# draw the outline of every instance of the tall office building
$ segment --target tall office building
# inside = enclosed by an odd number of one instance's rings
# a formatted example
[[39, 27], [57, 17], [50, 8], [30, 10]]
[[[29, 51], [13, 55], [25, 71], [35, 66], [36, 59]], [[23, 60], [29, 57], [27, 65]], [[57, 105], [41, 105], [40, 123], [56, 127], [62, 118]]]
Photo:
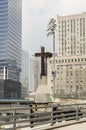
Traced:
[[82, 13], [82, 14], [75, 15], [65, 16], [58, 16], [58, 49], [59, 53], [58, 54], [59, 56], [64, 55], [62, 56], [69, 55], [81, 55], [86, 54], [86, 43], [85, 45], [86, 41], [86, 13]]
[[0, 96], [1, 98], [5, 98], [16, 97], [14, 98], [20, 97], [20, 86], [21, 86], [19, 82], [20, 80], [21, 62], [21, 51], [22, 27], [22, 0], [0, 0]]
[[20, 80], [22, 85], [21, 88], [21, 97], [23, 98], [28, 97], [29, 93], [29, 56], [28, 52], [27, 52], [23, 50], [22, 51], [22, 56], [21, 69]]
[[39, 57], [34, 57], [30, 59], [30, 75], [31, 73], [30, 78], [30, 86], [29, 90], [32, 92], [36, 92], [37, 89], [40, 81], [41, 67], [41, 58]]
[[[84, 13], [80, 14], [67, 16], [58, 16], [58, 24], [57, 22], [58, 28], [58, 55], [59, 56], [55, 57], [55, 73], [56, 71], [55, 80], [55, 95], [58, 96], [63, 97], [80, 98], [86, 97], [86, 78], [85, 80], [86, 74], [86, 13]], [[48, 83], [51, 87], [52, 90], [53, 88], [53, 77], [52, 73], [53, 63], [53, 59], [49, 59], [48, 62]]]

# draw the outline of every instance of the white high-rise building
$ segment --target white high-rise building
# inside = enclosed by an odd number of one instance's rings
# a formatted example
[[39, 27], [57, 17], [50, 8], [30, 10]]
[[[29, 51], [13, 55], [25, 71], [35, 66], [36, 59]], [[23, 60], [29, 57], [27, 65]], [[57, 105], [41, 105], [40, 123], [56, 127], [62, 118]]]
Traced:
[[30, 75], [31, 73], [30, 78], [30, 86], [29, 90], [32, 92], [36, 92], [36, 90], [39, 84], [41, 71], [41, 58], [39, 57], [33, 57], [32, 59], [31, 57], [30, 64]]
[[27, 52], [23, 50], [22, 51], [22, 58], [21, 67], [21, 71], [20, 80], [22, 85], [21, 88], [21, 97], [23, 98], [28, 97], [29, 93], [29, 56], [28, 52]]
[[[59, 56], [55, 57], [55, 70], [56, 74], [55, 81], [55, 95], [57, 96], [64, 97], [79, 98], [86, 97], [86, 78], [85, 80], [86, 74], [86, 13], [84, 13], [80, 14], [67, 16], [58, 16], [57, 24], [58, 36], [58, 55]], [[52, 58], [48, 60], [48, 83], [51, 87], [52, 90], [53, 88], [53, 77], [52, 73], [53, 65], [53, 60]]]

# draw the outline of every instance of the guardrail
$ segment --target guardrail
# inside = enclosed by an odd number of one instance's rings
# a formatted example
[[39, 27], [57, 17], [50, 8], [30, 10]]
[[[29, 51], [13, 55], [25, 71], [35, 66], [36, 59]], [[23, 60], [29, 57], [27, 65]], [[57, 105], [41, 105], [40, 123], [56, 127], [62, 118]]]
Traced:
[[32, 127], [30, 128], [35, 127], [40, 125], [49, 123], [50, 125], [54, 125], [56, 122], [61, 123], [59, 122], [65, 121], [78, 120], [82, 118], [86, 117], [86, 104], [68, 104], [64, 105], [54, 104], [56, 105], [52, 104], [39, 104], [41, 105], [35, 104], [28, 104], [30, 105], [25, 105], [21, 106], [19, 105], [11, 106], [9, 109], [5, 108], [4, 109], [0, 109], [0, 130], [17, 130], [19, 128]]

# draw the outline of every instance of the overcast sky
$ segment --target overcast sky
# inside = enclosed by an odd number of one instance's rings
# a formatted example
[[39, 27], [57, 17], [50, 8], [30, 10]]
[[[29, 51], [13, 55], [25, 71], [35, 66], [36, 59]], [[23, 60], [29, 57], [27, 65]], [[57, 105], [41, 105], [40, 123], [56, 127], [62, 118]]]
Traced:
[[[86, 12], [86, 0], [23, 0], [23, 4], [22, 23], [23, 24], [22, 31], [22, 46], [24, 50], [28, 51], [29, 54], [32, 55], [36, 52], [40, 51], [40, 47], [43, 46], [47, 47], [46, 48], [46, 51], [52, 51], [52, 36], [47, 37], [47, 25], [51, 17], [55, 18], [57, 21], [57, 15], [64, 15], [75, 14], [79, 13]], [[57, 41], [56, 44], [57, 46]]]

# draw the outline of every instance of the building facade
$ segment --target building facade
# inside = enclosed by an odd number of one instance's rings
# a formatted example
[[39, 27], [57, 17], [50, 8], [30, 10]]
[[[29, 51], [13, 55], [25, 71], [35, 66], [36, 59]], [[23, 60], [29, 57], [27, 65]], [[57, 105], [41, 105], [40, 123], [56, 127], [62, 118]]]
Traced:
[[[55, 96], [63, 97], [78, 98], [82, 98], [86, 97], [86, 79], [85, 81], [86, 73], [86, 13], [82, 13], [82, 14], [66, 16], [58, 16], [58, 24], [57, 22], [58, 28], [58, 55], [59, 56], [55, 57]], [[51, 87], [52, 91], [53, 89], [53, 77], [52, 73], [53, 67], [53, 59], [49, 59], [48, 62], [48, 83]]]
[[[55, 59], [55, 68], [56, 72], [55, 83], [55, 95], [61, 97], [67, 97], [76, 98], [74, 97], [78, 98], [85, 97], [86, 95], [86, 78], [85, 80], [86, 74], [86, 57], [85, 55], [81, 56], [77, 56], [79, 55], [75, 56], [65, 56], [63, 59], [63, 56], [57, 57]], [[52, 91], [53, 89], [53, 80], [52, 69], [53, 71], [52, 59], [50, 60], [48, 60], [48, 82], [49, 86], [51, 86]]]
[[39, 57], [34, 57], [30, 59], [30, 75], [31, 73], [30, 78], [30, 86], [29, 90], [34, 93], [35, 93], [38, 87], [40, 81], [41, 67], [41, 58]]
[[86, 43], [85, 45], [86, 41], [86, 13], [82, 13], [82, 14], [75, 15], [65, 16], [58, 16], [57, 21], [58, 21], [57, 26], [58, 24], [58, 54], [59, 56], [64, 55], [62, 56], [69, 55], [81, 55], [86, 54]]
[[21, 97], [23, 98], [28, 97], [29, 93], [29, 56], [28, 52], [27, 52], [23, 50], [22, 51], [22, 58], [21, 67], [21, 71], [20, 80], [22, 85], [21, 88]]
[[[22, 35], [22, 1], [20, 0], [0, 0], [0, 79], [3, 80], [8, 80], [18, 82], [20, 81], [21, 62], [21, 51]], [[9, 89], [8, 92], [9, 94]], [[13, 83], [12, 81], [11, 83]]]

